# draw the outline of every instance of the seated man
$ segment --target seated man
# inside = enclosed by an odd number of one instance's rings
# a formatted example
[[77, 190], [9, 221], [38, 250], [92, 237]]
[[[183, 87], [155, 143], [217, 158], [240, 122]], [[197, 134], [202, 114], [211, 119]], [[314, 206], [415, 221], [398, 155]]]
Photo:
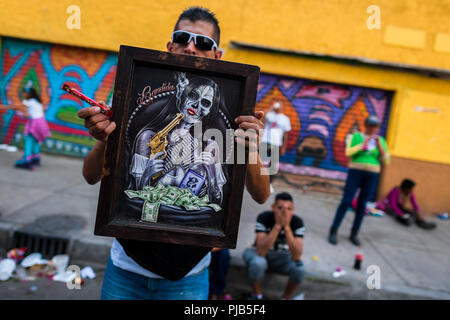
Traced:
[[383, 210], [387, 213], [393, 215], [399, 223], [409, 226], [414, 220], [419, 227], [428, 230], [433, 229], [437, 226], [431, 222], [426, 222], [419, 210], [413, 191], [415, 184], [415, 182], [409, 179], [404, 179], [399, 187], [394, 187], [385, 198], [377, 204], [377, 208]]
[[264, 277], [264, 273], [268, 269], [278, 273], [288, 275], [289, 279], [283, 295], [283, 299], [291, 299], [299, 285], [302, 281], [304, 276], [304, 267], [301, 259], [303, 244], [303, 236], [305, 230], [302, 219], [294, 214], [294, 206], [292, 196], [284, 192], [276, 195], [275, 201], [272, 205], [272, 211], [268, 211], [261, 213], [257, 218], [256, 231], [256, 239], [252, 248], [247, 248], [243, 254], [243, 258], [248, 267], [248, 271], [249, 277], [252, 283], [252, 298], [256, 300], [262, 299], [262, 281]]

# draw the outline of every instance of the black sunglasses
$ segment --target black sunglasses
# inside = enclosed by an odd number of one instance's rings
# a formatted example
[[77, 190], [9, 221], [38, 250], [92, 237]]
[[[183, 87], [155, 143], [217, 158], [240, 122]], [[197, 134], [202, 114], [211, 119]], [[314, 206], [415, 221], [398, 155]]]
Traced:
[[177, 30], [172, 33], [172, 41], [175, 43], [187, 46], [193, 38], [194, 39], [194, 43], [197, 48], [201, 50], [207, 51], [219, 48], [216, 43], [212, 38], [202, 35], [193, 33], [186, 31], [181, 30]]

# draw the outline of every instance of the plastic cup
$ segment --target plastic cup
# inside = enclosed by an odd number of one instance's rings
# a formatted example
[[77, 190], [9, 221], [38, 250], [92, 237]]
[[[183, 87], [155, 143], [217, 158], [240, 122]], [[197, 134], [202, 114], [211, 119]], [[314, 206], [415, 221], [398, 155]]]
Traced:
[[5, 281], [9, 279], [15, 269], [16, 265], [15, 261], [12, 259], [8, 258], [3, 260], [0, 262], [0, 279], [1, 281]]

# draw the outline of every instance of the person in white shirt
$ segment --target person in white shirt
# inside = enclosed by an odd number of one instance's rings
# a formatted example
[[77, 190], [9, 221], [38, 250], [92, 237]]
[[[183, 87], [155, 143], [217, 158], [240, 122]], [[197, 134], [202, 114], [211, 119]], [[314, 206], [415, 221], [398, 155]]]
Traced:
[[[265, 124], [263, 133], [261, 139], [261, 143], [266, 145], [267, 154], [268, 158], [268, 163], [266, 157], [266, 165], [270, 165], [273, 160], [277, 169], [279, 158], [279, 156], [283, 156], [286, 152], [288, 134], [291, 129], [291, 125], [289, 117], [282, 113], [282, 103], [278, 101], [275, 101], [272, 108], [266, 115], [265, 118]], [[271, 173], [270, 178], [271, 184], [275, 175]], [[276, 153], [272, 155], [273, 150], [278, 150], [278, 156]], [[271, 185], [271, 192], [273, 189]]]

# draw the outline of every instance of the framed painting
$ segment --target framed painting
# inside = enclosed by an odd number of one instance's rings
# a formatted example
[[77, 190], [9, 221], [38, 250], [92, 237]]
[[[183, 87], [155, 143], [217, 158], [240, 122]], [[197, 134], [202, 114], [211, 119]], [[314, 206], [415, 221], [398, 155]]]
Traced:
[[[108, 138], [96, 217], [95, 234], [130, 239], [212, 247], [235, 248], [236, 244], [244, 189], [248, 152], [243, 148], [238, 148], [232, 134], [237, 127], [234, 120], [238, 115], [253, 115], [260, 69], [255, 66], [126, 46], [120, 46], [112, 105], [112, 119], [118, 126]], [[245, 161], [239, 161], [239, 150], [244, 150]]]

